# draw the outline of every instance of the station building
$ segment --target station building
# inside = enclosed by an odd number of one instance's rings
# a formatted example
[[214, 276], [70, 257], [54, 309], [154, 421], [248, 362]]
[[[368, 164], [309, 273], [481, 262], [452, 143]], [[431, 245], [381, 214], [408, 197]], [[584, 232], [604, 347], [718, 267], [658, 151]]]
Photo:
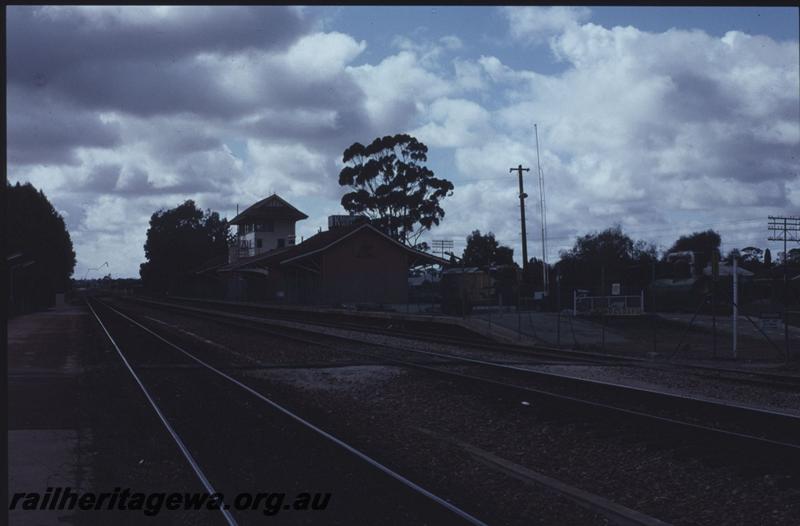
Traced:
[[329, 216], [327, 229], [296, 244], [295, 223], [308, 217], [276, 194], [254, 204], [231, 221], [237, 228], [236, 243], [232, 245], [226, 264], [212, 266], [198, 272], [207, 277], [211, 273], [224, 283], [224, 297], [229, 300], [248, 301], [263, 301], [292, 304], [329, 305], [346, 304], [395, 304], [408, 302], [408, 275], [411, 268], [427, 265], [447, 265], [446, 260], [412, 248], [390, 237], [361, 216]]
[[295, 245], [295, 225], [297, 221], [306, 219], [309, 217], [281, 198], [276, 193], [252, 205], [232, 219], [229, 223], [237, 227], [235, 244], [230, 246], [229, 261], [234, 261], [242, 257], [252, 257], [273, 250]]

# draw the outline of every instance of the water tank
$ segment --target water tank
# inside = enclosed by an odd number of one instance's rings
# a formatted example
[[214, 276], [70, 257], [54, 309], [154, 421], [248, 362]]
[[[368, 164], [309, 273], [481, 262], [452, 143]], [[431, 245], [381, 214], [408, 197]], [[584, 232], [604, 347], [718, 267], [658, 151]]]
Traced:
[[367, 217], [362, 215], [330, 215], [328, 218], [328, 229], [331, 230], [360, 223], [367, 221]]

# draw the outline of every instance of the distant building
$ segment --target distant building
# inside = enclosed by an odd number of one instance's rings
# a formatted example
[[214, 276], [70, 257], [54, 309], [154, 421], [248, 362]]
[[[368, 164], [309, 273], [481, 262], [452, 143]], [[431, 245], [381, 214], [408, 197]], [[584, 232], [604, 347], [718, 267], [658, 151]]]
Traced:
[[229, 222], [237, 227], [235, 243], [230, 247], [228, 261], [232, 263], [243, 257], [251, 257], [277, 249], [295, 245], [295, 223], [300, 220], [307, 219], [307, 215], [300, 211], [276, 194], [274, 194], [248, 207]]
[[407, 302], [409, 297], [408, 270], [427, 265], [448, 265], [448, 261], [405, 245], [372, 225], [367, 217], [356, 215], [333, 215], [328, 217], [328, 230], [319, 232], [295, 244], [295, 222], [309, 217], [278, 196], [274, 194], [249, 207], [231, 221], [237, 228], [235, 243], [231, 245], [227, 258], [205, 261], [192, 271], [193, 295], [242, 301], [260, 301], [277, 303], [330, 305], [339, 304], [394, 304]]
[[[718, 268], [718, 275], [722, 277], [733, 276], [733, 265], [729, 264], [719, 263]], [[740, 278], [746, 278], [748, 279], [753, 277], [754, 273], [740, 266], [737, 266], [737, 276]], [[709, 263], [703, 270], [703, 274], [706, 276], [712, 276], [713, 272], [712, 265]]]
[[341, 226], [334, 226], [339, 222], [333, 221], [331, 229], [313, 235], [300, 244], [278, 248], [260, 255], [240, 259], [214, 270], [219, 275], [228, 275], [226, 298], [236, 300], [281, 302], [299, 304], [394, 304], [408, 302], [408, 269], [419, 265], [444, 264], [448, 262], [430, 254], [416, 250], [390, 237], [364, 220]]

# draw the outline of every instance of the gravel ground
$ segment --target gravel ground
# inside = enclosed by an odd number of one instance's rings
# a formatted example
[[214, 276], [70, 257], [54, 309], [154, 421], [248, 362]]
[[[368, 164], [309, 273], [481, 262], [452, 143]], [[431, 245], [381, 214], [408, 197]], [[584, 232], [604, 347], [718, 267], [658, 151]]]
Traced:
[[[289, 503], [300, 492], [325, 492], [331, 494], [330, 502], [324, 511], [294, 511], [286, 502], [275, 515], [265, 515], [261, 509], [230, 509], [239, 524], [322, 524], [326, 525], [375, 524], [419, 525], [466, 524], [444, 507], [403, 485], [329, 441], [203, 367], [179, 367], [192, 363], [190, 359], [151, 336], [101, 308], [104, 321], [161, 410], [216, 490], [230, 499], [239, 493], [285, 492]], [[219, 346], [208, 346], [207, 350], [219, 353]], [[146, 435], [151, 429], [143, 426], [138, 432]]]
[[783, 392], [764, 387], [748, 385], [736, 385], [728, 382], [696, 377], [691, 375], [640, 367], [591, 366], [571, 365], [541, 365], [527, 367], [534, 370], [557, 373], [572, 377], [611, 382], [631, 386], [657, 390], [673, 394], [684, 395], [716, 401], [732, 402], [756, 408], [769, 409], [800, 416], [800, 392]]
[[[699, 462], [692, 451], [681, 451], [643, 442], [640, 434], [621, 431], [609, 434], [588, 423], [549, 414], [545, 408], [521, 404], [522, 400], [504, 400], [476, 385], [472, 390], [428, 375], [370, 366], [362, 376], [357, 368], [282, 370], [259, 370], [246, 373], [260, 388], [304, 411], [314, 421], [403, 468], [402, 472], [427, 480], [444, 495], [456, 491], [480, 509], [488, 509], [513, 523], [550, 523], [562, 499], [547, 498], [548, 493], [517, 482], [474, 461], [467, 454], [420, 431], [425, 428], [453, 436], [525, 466], [675, 524], [800, 524], [800, 491], [784, 478], [760, 474], [748, 474], [723, 465], [715, 466]], [[260, 360], [322, 361], [335, 352], [309, 348], [295, 343], [278, 343], [268, 337], [211, 327], [208, 323], [171, 314], [157, 316], [227, 347], [235, 347], [239, 353]], [[597, 516], [583, 516], [576, 523], [561, 519], [560, 524], [598, 523]], [[361, 335], [362, 341], [398, 340], [382, 336]], [[665, 384], [678, 383], [663, 374], [659, 374]], [[425, 344], [425, 348], [442, 350], [443, 346]], [[203, 351], [220, 355], [219, 347]], [[405, 342], [412, 347], [420, 347], [420, 342]], [[731, 389], [735, 386], [720, 384], [720, 389]], [[643, 371], [619, 368], [626, 373]]]
[[[760, 386], [748, 385], [737, 385], [727, 381], [694, 376], [683, 371], [666, 371], [658, 368], [615, 366], [554, 364], [544, 363], [538, 358], [529, 358], [516, 353], [493, 352], [470, 349], [466, 350], [457, 346], [433, 343], [410, 339], [356, 332], [351, 330], [314, 326], [313, 330], [320, 333], [348, 337], [367, 344], [391, 345], [401, 349], [433, 351], [480, 359], [519, 364], [530, 364], [531, 369], [566, 375], [664, 391], [669, 393], [736, 403], [743, 405], [800, 415], [800, 393], [782, 391]], [[269, 346], [247, 352], [244, 359], [267, 360], [271, 363], [289, 363], [298, 357], [290, 348]], [[190, 326], [204, 335], [209, 332], [208, 323], [172, 313], [165, 316], [176, 316], [182, 327]], [[331, 359], [345, 363], [365, 360], [341, 355], [332, 358], [329, 351], [311, 350], [321, 361], [329, 363]], [[306, 329], [310, 325], [287, 321], [277, 321], [276, 324], [291, 328]], [[241, 354], [235, 350], [247, 343], [234, 339], [228, 347], [230, 354]], [[213, 336], [220, 331], [212, 331]]]
[[[321, 370], [304, 371], [299, 382], [287, 371], [257, 371], [248, 375], [270, 384], [273, 394], [322, 409], [323, 414], [334, 415], [326, 424], [366, 448], [375, 448], [375, 437], [380, 436], [380, 451], [394, 462], [402, 463], [421, 475], [430, 469], [431, 459], [448, 457], [457, 453], [448, 444], [432, 441], [423, 429], [455, 437], [507, 459], [674, 524], [797, 524], [800, 519], [800, 492], [796, 489], [778, 487], [786, 481], [766, 475], [746, 475], [726, 466], [709, 467], [689, 455], [641, 442], [640, 437], [605, 436], [581, 421], [566, 422], [535, 407], [522, 405], [520, 400], [500, 400], [483, 397], [447, 382], [408, 373], [393, 375], [391, 380], [379, 382], [373, 374], [356, 381], [351, 370], [344, 380]], [[520, 517], [531, 519], [548, 506], [539, 499], [510, 492], [506, 497], [514, 501], [532, 499], [537, 506], [519, 508]], [[456, 480], [471, 476], [470, 459], [465, 458], [447, 469], [449, 476]], [[501, 493], [508, 478], [494, 473], [491, 479]], [[296, 389], [303, 391], [302, 400], [298, 400]], [[284, 389], [276, 388], [275, 381], [284, 384]]]

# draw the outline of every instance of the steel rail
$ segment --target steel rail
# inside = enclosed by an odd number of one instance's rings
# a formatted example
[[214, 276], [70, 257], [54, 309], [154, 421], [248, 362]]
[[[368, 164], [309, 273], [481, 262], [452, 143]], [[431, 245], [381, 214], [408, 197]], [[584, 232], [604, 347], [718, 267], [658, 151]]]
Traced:
[[109, 305], [95, 300], [121, 317], [183, 354], [197, 363], [268, 404], [274, 409], [325, 438], [414, 491], [437, 503], [471, 524], [479, 526], [488, 526], [484, 522], [412, 481], [335, 436], [325, 431], [299, 415], [265, 396], [256, 390], [195, 356], [178, 345], [166, 339], [149, 328]]
[[[126, 368], [134, 379], [159, 418], [198, 478], [201, 482], [209, 495], [218, 494], [197, 462], [191, 454], [183, 441], [171, 425], [139, 377], [133, 369], [124, 354], [95, 310], [91, 305], [91, 303], [87, 301], [88, 306], [97, 321], [114, 347]], [[238, 526], [238, 524], [231, 514], [225, 507], [224, 503], [220, 502], [218, 509], [223, 515], [229, 526]]]
[[[753, 447], [760, 453], [771, 458], [780, 458], [793, 465], [800, 465], [800, 444], [781, 441], [684, 421], [617, 406], [518, 385], [468, 374], [442, 369], [437, 366], [426, 365], [391, 357], [381, 356], [384, 360], [404, 366], [428, 371], [447, 377], [482, 383], [518, 393], [523, 393], [548, 399], [556, 403], [566, 404], [580, 411], [586, 411], [589, 415], [601, 413], [639, 422], [647, 426], [656, 427], [668, 432], [680, 431], [696, 438], [700, 437], [713, 440], [726, 442], [729, 446], [749, 448], [747, 453], [754, 453]], [[375, 358], [375, 354], [347, 349], [342, 349], [320, 341], [289, 334], [282, 334], [274, 330], [231, 322], [216, 318], [217, 322], [234, 325], [270, 335], [360, 356]], [[333, 339], [354, 340], [344, 337], [332, 336]], [[398, 349], [381, 343], [374, 345]], [[319, 336], [332, 337], [309, 331], [305, 331]], [[800, 419], [791, 415], [784, 415], [799, 421]], [[285, 331], [291, 328], [281, 326]], [[417, 352], [404, 349], [400, 350], [410, 352]], [[700, 400], [705, 403], [714, 403]], [[726, 406], [718, 404], [721, 408]]]
[[[449, 345], [454, 345], [488, 351], [499, 351], [507, 353], [548, 357], [616, 366], [629, 366], [671, 371], [678, 371], [685, 369], [687, 373], [698, 376], [745, 384], [782, 388], [793, 391], [800, 390], [800, 375], [783, 374], [689, 363], [659, 362], [646, 358], [551, 347], [539, 345], [531, 346], [506, 342], [479, 342], [463, 338], [445, 337], [429, 333], [413, 332], [404, 332], [399, 330], [350, 322], [337, 322], [316, 320], [310, 321], [299, 316], [292, 316], [285, 313], [275, 316], [272, 309], [254, 304], [246, 304], [238, 305], [233, 302], [187, 298], [179, 298], [170, 303], [149, 299], [137, 298], [133, 301], [171, 306], [182, 309], [196, 309], [187, 305], [173, 302], [177, 301], [189, 303], [204, 304], [254, 311], [269, 311], [271, 319], [297, 322], [325, 327], [340, 328]], [[214, 311], [218, 312], [235, 313], [230, 311]]]
[[[404, 331], [371, 325], [349, 322], [314, 320], [310, 321], [299, 312], [294, 316], [283, 311], [279, 316], [274, 316], [275, 309], [254, 304], [239, 304], [231, 302], [180, 297], [173, 299], [171, 303], [151, 299], [137, 298], [126, 298], [141, 302], [180, 306], [184, 308], [192, 308], [173, 302], [178, 301], [200, 304], [209, 304], [221, 307], [230, 307], [236, 309], [263, 311], [270, 311], [272, 319], [276, 319], [288, 321], [299, 321], [310, 324], [330, 327], [347, 328], [379, 334], [392, 335], [437, 343], [456, 345], [462, 345], [487, 350], [500, 350], [511, 353], [532, 354], [552, 353], [562, 359], [566, 357], [612, 363], [631, 363], [650, 362], [644, 358], [553, 347], [538, 345], [533, 346], [506, 342], [479, 342], [468, 338], [450, 337], [445, 337], [428, 332]], [[344, 316], [351, 316], [347, 313], [323, 313], [327, 315]]]
[[669, 526], [669, 524], [656, 518], [617, 503], [606, 498], [567, 484], [559, 480], [498, 456], [490, 452], [451, 436], [446, 436], [426, 428], [416, 427], [417, 431], [443, 441], [447, 442], [469, 454], [479, 461], [518, 480], [547, 488], [575, 502], [580, 506], [605, 517], [611, 522], [620, 526]]
[[[425, 351], [418, 349], [407, 349], [384, 343], [376, 343], [370, 342], [369, 345], [405, 352], [458, 361], [467, 364], [476, 365], [523, 374], [527, 376], [559, 381], [577, 387], [589, 385], [615, 395], [632, 393], [641, 399], [672, 406], [680, 405], [687, 409], [712, 412], [716, 416], [727, 415], [730, 419], [745, 418], [754, 422], [756, 426], [765, 428], [780, 423], [783, 428], [800, 429], [800, 416], [780, 412], [671, 393], [666, 393], [652, 389], [629, 386], [612, 382], [583, 378], [552, 372], [534, 370], [524, 367], [432, 351]], [[282, 325], [276, 325], [260, 318], [220, 311], [213, 311], [157, 302], [157, 304], [176, 308], [182, 311], [188, 310], [196, 315], [209, 316], [214, 313], [214, 321], [221, 322], [220, 315], [233, 319], [257, 323], [279, 329], [274, 335], [310, 344], [325, 345], [317, 341], [297, 337], [279, 332], [291, 329]], [[353, 338], [341, 335], [322, 334], [306, 329], [290, 328], [326, 338], [365, 343]], [[362, 353], [361, 356], [377, 358], [374, 354]], [[249, 325], [239, 323], [235, 325], [245, 328], [253, 328]], [[358, 354], [355, 350], [345, 351]]]
[[[576, 363], [617, 364], [621, 362], [645, 360], [633, 357], [626, 357], [552, 348], [517, 346], [512, 344], [485, 344], [458, 338], [442, 338], [422, 337], [417, 333], [405, 333], [400, 331], [365, 325], [346, 323], [311, 321], [295, 318], [271, 318], [255, 317], [239, 312], [214, 310], [174, 303], [151, 300], [124, 298], [139, 303], [150, 304], [187, 312], [205, 313], [210, 315], [219, 314], [230, 316], [245, 317], [265, 323], [272, 321], [281, 321], [306, 324], [306, 325], [344, 329], [435, 343], [462, 346], [489, 351], [501, 351], [506, 353], [563, 360], [570, 360]], [[502, 348], [498, 346], [512, 345], [512, 348]]]

